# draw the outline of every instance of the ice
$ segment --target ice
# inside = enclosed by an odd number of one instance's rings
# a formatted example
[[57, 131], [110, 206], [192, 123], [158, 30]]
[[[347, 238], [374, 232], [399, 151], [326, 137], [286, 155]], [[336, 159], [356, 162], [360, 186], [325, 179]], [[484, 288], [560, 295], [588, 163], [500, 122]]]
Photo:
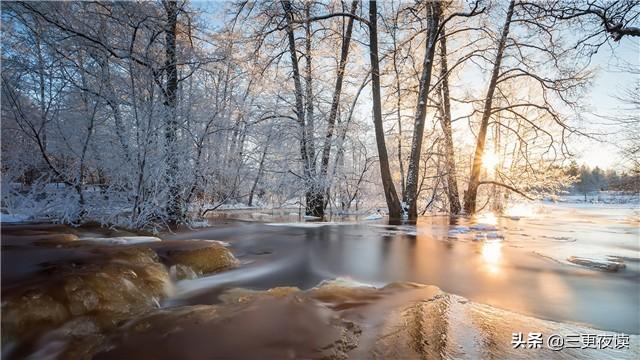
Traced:
[[108, 237], [100, 238], [83, 238], [79, 240], [99, 243], [103, 244], [116, 245], [125, 245], [147, 243], [154, 242], [158, 242], [162, 241], [160, 238], [151, 236], [128, 236], [124, 237], [114, 237], [106, 238]]
[[623, 261], [619, 258], [608, 257], [607, 259], [596, 259], [574, 256], [572, 256], [567, 259], [570, 263], [598, 270], [610, 272], [617, 272], [624, 269], [626, 266]]
[[318, 288], [328, 286], [335, 286], [353, 288], [358, 288], [362, 287], [367, 288], [374, 288], [379, 287], [385, 284], [381, 284], [375, 285], [370, 283], [366, 283], [355, 280], [350, 277], [338, 277], [336, 278], [322, 281], [316, 286], [313, 288]]
[[326, 226], [339, 225], [349, 225], [352, 223], [344, 222], [285, 222], [281, 223], [267, 223], [264, 225], [271, 226], [289, 227], [310, 228], [317, 228]]
[[461, 234], [470, 232], [472, 230], [469, 228], [470, 227], [458, 225], [460, 226], [455, 226], [448, 231], [452, 232], [459, 233]]
[[487, 224], [475, 224], [471, 226], [470, 229], [476, 231], [497, 231], [497, 229], [495, 225]]
[[317, 228], [322, 227], [327, 225], [326, 223], [318, 222], [317, 223], [311, 222], [307, 223], [303, 222], [292, 222], [288, 223], [268, 223], [265, 225], [270, 226], [277, 226], [290, 227], [311, 228]]
[[381, 214], [375, 213], [373, 214], [371, 214], [365, 217], [365, 220], [376, 220], [383, 219], [383, 216]]
[[457, 238], [461, 236], [459, 235], [463, 235], [468, 233], [472, 230], [468, 227], [459, 225], [449, 229], [447, 236], [449, 238]]
[[196, 240], [202, 241], [214, 243], [216, 243], [225, 247], [229, 247], [230, 245], [230, 243], [225, 241], [214, 240], [198, 239]]

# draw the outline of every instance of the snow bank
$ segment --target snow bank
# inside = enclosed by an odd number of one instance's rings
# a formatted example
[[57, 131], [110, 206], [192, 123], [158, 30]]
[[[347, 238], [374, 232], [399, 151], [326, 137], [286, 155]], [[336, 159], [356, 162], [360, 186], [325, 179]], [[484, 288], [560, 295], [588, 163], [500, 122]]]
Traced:
[[376, 220], [383, 219], [383, 216], [380, 214], [374, 213], [369, 215], [364, 218], [366, 220]]
[[23, 214], [6, 214], [2, 213], [1, 215], [0, 213], [0, 222], [3, 223], [19, 223], [27, 221], [30, 219], [30, 216]]
[[146, 243], [153, 242], [158, 242], [162, 241], [160, 238], [151, 236], [128, 236], [126, 237], [122, 237], [100, 238], [84, 238], [79, 240], [100, 243], [100, 244], [117, 245], [125, 245]]

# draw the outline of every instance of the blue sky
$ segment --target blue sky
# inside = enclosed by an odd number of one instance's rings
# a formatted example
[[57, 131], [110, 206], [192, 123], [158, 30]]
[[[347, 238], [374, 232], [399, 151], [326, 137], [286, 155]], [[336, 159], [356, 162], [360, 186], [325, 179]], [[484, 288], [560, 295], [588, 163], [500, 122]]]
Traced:
[[[616, 99], [616, 95], [621, 95], [622, 91], [633, 87], [640, 79], [640, 40], [626, 36], [613, 49], [606, 45], [594, 56], [593, 63], [598, 69], [588, 101], [595, 114], [603, 116], [589, 116], [593, 124], [585, 124], [586, 128], [598, 132], [607, 133], [603, 138], [608, 142], [600, 142], [583, 138], [573, 144], [579, 158], [579, 162], [592, 166], [597, 166], [605, 168], [620, 166], [616, 147], [609, 142], [615, 143], [623, 129], [614, 126], [610, 120], [606, 119], [607, 116], [614, 116], [629, 106]], [[626, 62], [633, 65], [636, 69], [636, 74], [620, 71], [620, 66]]]
[[[580, 124], [580, 130], [585, 132], [602, 134], [599, 141], [583, 137], [574, 137], [569, 141], [570, 150], [576, 155], [578, 163], [588, 165], [592, 167], [598, 166], [602, 168], [617, 168], [621, 166], [618, 155], [618, 151], [614, 144], [623, 130], [615, 126], [607, 117], [612, 117], [619, 113], [620, 109], [628, 106], [616, 99], [616, 95], [620, 95], [626, 89], [633, 87], [635, 83], [640, 82], [640, 40], [630, 37], [625, 37], [618, 43], [606, 44], [600, 48], [599, 52], [592, 57], [592, 65], [596, 70], [596, 75], [585, 103], [589, 109], [588, 113], [582, 114], [586, 121]], [[225, 8], [226, 1], [193, 1], [194, 5], [204, 11], [209, 25], [219, 25], [222, 17], [221, 11]], [[621, 71], [621, 67], [624, 63], [633, 65], [637, 70], [635, 74]], [[482, 81], [480, 76], [478, 80]]]

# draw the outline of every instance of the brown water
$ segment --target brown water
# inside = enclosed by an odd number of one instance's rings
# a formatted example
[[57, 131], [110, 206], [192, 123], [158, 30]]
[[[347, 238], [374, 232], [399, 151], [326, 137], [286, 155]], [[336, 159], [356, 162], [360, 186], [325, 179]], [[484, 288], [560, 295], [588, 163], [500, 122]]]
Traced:
[[[544, 319], [582, 323], [599, 329], [636, 334], [640, 333], [640, 244], [637, 215], [629, 208], [598, 206], [591, 208], [575, 208], [564, 205], [539, 205], [526, 208], [527, 217], [494, 217], [483, 215], [475, 219], [440, 217], [421, 218], [417, 225], [386, 225], [382, 222], [285, 224], [241, 223], [229, 228], [196, 230], [166, 237], [174, 239], [216, 239], [228, 242], [235, 253], [245, 264], [240, 268], [212, 276], [178, 283], [176, 297], [169, 300], [169, 304], [207, 304], [216, 302], [216, 295], [225, 288], [239, 287], [266, 289], [277, 286], [296, 286], [303, 289], [311, 288], [324, 280], [343, 277], [374, 286], [382, 286], [391, 282], [406, 281], [435, 285], [447, 292], [463, 296], [478, 302]], [[625, 267], [616, 272], [609, 272], [574, 264], [566, 260], [572, 256], [591, 259], [597, 263], [613, 260], [623, 262]], [[458, 234], [449, 230], [475, 225], [481, 229]]]
[[[586, 334], [640, 333], [640, 262], [637, 212], [630, 208], [611, 206], [576, 207], [546, 204], [511, 210], [511, 216], [497, 217], [487, 214], [474, 218], [427, 217], [414, 224], [386, 225], [383, 220], [339, 223], [282, 223], [282, 217], [252, 213], [262, 222], [228, 221], [213, 227], [160, 235], [161, 241], [138, 244], [82, 240], [90, 238], [136, 235], [131, 233], [88, 227], [74, 229], [55, 225], [2, 226], [2, 358], [152, 358], [156, 359], [279, 358], [551, 358], [636, 359], [640, 354], [640, 337], [632, 335], [630, 349], [552, 351], [513, 349], [510, 342], [513, 333], [530, 331], [567, 336]], [[213, 262], [237, 267], [192, 279], [176, 280], [172, 264], [184, 261], [211, 272]], [[221, 253], [219, 244], [195, 239], [224, 241], [238, 260]], [[224, 216], [247, 218], [245, 213]]]

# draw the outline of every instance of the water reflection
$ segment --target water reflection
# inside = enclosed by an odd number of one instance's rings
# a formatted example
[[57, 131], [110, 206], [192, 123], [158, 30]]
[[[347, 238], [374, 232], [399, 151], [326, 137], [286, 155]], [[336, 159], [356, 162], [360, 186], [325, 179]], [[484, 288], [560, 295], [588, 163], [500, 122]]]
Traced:
[[500, 271], [500, 267], [502, 258], [502, 242], [498, 240], [486, 240], [482, 245], [482, 249], [481, 254], [485, 265], [485, 269], [489, 274], [494, 275], [499, 275]]
[[477, 223], [483, 225], [497, 225], [498, 221], [496, 215], [492, 212], [487, 212], [479, 215], [477, 215], [476, 220]]
[[[621, 273], [605, 274], [560, 262], [566, 254], [577, 255], [591, 244], [599, 241], [597, 250], [604, 254], [617, 254], [622, 246], [638, 250], [637, 235], [633, 243], [625, 240], [638, 232], [625, 224], [613, 234], [606, 224], [580, 224], [581, 218], [553, 214], [553, 218], [547, 219], [540, 215], [532, 218], [512, 219], [485, 213], [473, 219], [436, 216], [419, 219], [416, 225], [385, 225], [380, 222], [345, 225], [324, 225], [316, 227], [270, 226], [263, 224], [246, 224], [229, 231], [222, 229], [209, 229], [177, 235], [183, 238], [206, 238], [228, 241], [237, 255], [249, 263], [237, 272], [249, 272], [255, 267], [271, 263], [287, 265], [253, 279], [242, 278], [232, 283], [219, 283], [216, 287], [237, 286], [264, 289], [276, 286], [296, 286], [304, 289], [313, 287], [324, 279], [343, 277], [378, 286], [391, 282], [406, 281], [436, 285], [448, 292], [464, 296], [479, 302], [545, 319], [582, 322], [604, 329], [638, 333], [640, 319], [632, 316], [640, 306], [637, 265], [629, 260], [627, 268]], [[551, 260], [546, 254], [560, 254], [560, 260]], [[578, 248], [573, 240], [580, 230]], [[455, 228], [459, 230], [452, 239], [451, 230]], [[189, 303], [200, 303], [202, 297]], [[295, 257], [296, 261], [280, 262]]]

